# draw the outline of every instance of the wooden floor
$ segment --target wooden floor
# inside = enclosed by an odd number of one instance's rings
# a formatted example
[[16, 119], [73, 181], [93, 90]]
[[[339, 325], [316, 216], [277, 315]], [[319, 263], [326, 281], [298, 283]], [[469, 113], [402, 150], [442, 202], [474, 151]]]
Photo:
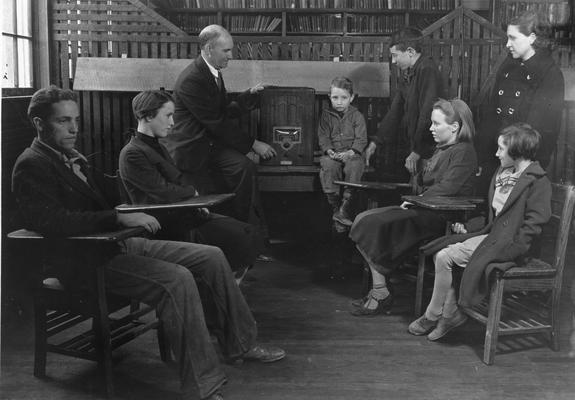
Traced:
[[[360, 267], [349, 267], [344, 279], [330, 279], [330, 270], [322, 261], [327, 252], [314, 241], [303, 243], [274, 244], [271, 251], [277, 260], [272, 263], [258, 263], [250, 273], [242, 287], [259, 324], [260, 341], [284, 347], [288, 353], [286, 360], [270, 365], [247, 363], [237, 366], [224, 366], [230, 380], [224, 388], [225, 398], [230, 400], [375, 399], [574, 399], [575, 395], [575, 361], [567, 357], [568, 346], [566, 332], [562, 336], [563, 351], [553, 352], [536, 338], [526, 338], [522, 344], [532, 349], [497, 354], [495, 366], [486, 366], [481, 361], [483, 332], [480, 326], [470, 322], [442, 342], [432, 343], [421, 337], [414, 337], [405, 332], [412, 317], [412, 286], [398, 281], [398, 304], [393, 315], [362, 319], [351, 317], [349, 301], [359, 293], [361, 284]], [[1, 398], [18, 400], [37, 399], [72, 399], [77, 400], [101, 398], [102, 394], [94, 363], [49, 354], [47, 380], [39, 380], [32, 376], [32, 326], [29, 313], [24, 309], [20, 317], [3, 318], [2, 351]], [[174, 365], [164, 365], [159, 359], [155, 335], [148, 334], [118, 350], [114, 373], [118, 399], [177, 399], [178, 384]], [[564, 311], [564, 327], [568, 326], [568, 314]]]

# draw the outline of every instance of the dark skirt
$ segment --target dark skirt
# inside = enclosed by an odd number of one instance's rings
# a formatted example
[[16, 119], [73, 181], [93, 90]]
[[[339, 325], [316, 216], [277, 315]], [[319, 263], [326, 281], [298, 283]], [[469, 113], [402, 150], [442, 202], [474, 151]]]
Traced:
[[393, 271], [403, 260], [405, 255], [409, 254], [410, 250], [415, 249], [424, 241], [441, 236], [445, 233], [445, 227], [447, 220], [446, 216], [436, 211], [432, 211], [419, 208], [403, 209], [398, 206], [391, 206], [364, 211], [357, 216], [350, 231], [350, 237], [364, 256], [368, 257], [370, 261], [378, 266], [378, 272], [385, 275]]

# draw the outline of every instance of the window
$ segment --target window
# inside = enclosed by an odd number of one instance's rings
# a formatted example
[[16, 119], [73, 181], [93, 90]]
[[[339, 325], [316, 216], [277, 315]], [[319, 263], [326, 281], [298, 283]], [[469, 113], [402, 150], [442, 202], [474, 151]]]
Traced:
[[3, 24], [2, 31], [3, 59], [2, 74], [2, 88], [32, 88], [34, 83], [33, 78], [33, 69], [32, 52], [33, 48], [32, 5], [32, 0], [2, 0], [2, 6]]

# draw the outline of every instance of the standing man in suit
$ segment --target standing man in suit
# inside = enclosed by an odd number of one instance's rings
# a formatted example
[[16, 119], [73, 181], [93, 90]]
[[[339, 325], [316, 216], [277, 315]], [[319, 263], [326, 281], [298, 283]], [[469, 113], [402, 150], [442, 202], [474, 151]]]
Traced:
[[252, 150], [264, 160], [276, 156], [275, 150], [266, 143], [251, 138], [248, 133], [239, 129], [236, 119], [242, 114], [257, 106], [258, 94], [264, 87], [259, 84], [240, 94], [235, 101], [230, 101], [227, 95], [221, 72], [232, 58], [233, 40], [229, 32], [219, 25], [209, 25], [199, 33], [201, 53], [180, 75], [175, 85], [174, 94], [175, 108], [173, 133], [163, 141], [178, 167], [184, 174], [184, 184], [194, 184], [201, 192], [205, 190], [206, 182], [210, 172], [214, 173], [226, 191], [234, 192], [234, 216], [241, 221], [248, 222], [257, 194], [255, 164], [245, 155]]
[[142, 227], [152, 234], [162, 229], [157, 219], [145, 213], [121, 214], [111, 208], [98, 188], [85, 157], [74, 148], [79, 131], [80, 115], [75, 92], [54, 87], [38, 90], [33, 96], [28, 109], [28, 116], [37, 130], [37, 138], [18, 158], [13, 171], [12, 188], [27, 228], [38, 232], [51, 239], [47, 264], [53, 266], [57, 276], [65, 286], [80, 287], [87, 285], [85, 265], [104, 264], [107, 290], [112, 293], [135, 299], [155, 307], [164, 326], [179, 367], [183, 399], [201, 399], [222, 400], [220, 388], [227, 380], [211, 342], [194, 276], [208, 286], [215, 305], [216, 335], [223, 354], [230, 359], [240, 358], [268, 362], [277, 361], [285, 356], [284, 350], [256, 345], [257, 327], [250, 310], [235, 281], [228, 263], [222, 251], [216, 247], [191, 243], [147, 239], [143, 237], [133, 237], [97, 250], [92, 246], [81, 246], [62, 239], [68, 236], [110, 231], [128, 227]]

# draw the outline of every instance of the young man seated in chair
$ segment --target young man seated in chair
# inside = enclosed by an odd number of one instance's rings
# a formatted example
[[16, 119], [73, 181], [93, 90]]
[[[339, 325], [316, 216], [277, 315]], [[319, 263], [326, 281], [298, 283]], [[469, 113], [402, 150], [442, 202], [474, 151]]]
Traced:
[[50, 260], [63, 284], [78, 287], [85, 285], [86, 273], [81, 266], [91, 263], [105, 263], [106, 285], [109, 292], [138, 300], [156, 307], [179, 366], [182, 398], [222, 399], [220, 390], [226, 379], [206, 326], [202, 305], [194, 277], [206, 283], [213, 298], [218, 326], [216, 335], [224, 357], [231, 359], [243, 359], [270, 362], [282, 359], [286, 353], [278, 348], [261, 346], [256, 343], [257, 330], [255, 321], [235, 281], [229, 265], [221, 250], [212, 246], [190, 243], [154, 240], [143, 237], [130, 238], [110, 247], [108, 252], [95, 252], [85, 247], [71, 246], [64, 240], [57, 240], [69, 236], [110, 231], [126, 227], [144, 227], [150, 237], [162, 228], [154, 217], [143, 213], [120, 214], [111, 209], [96, 185], [86, 158], [75, 149], [79, 128], [80, 117], [76, 93], [52, 86], [35, 92], [28, 109], [28, 115], [37, 131], [37, 136], [30, 147], [21, 154], [15, 164], [12, 180], [12, 188], [28, 229], [34, 230], [53, 240]]

